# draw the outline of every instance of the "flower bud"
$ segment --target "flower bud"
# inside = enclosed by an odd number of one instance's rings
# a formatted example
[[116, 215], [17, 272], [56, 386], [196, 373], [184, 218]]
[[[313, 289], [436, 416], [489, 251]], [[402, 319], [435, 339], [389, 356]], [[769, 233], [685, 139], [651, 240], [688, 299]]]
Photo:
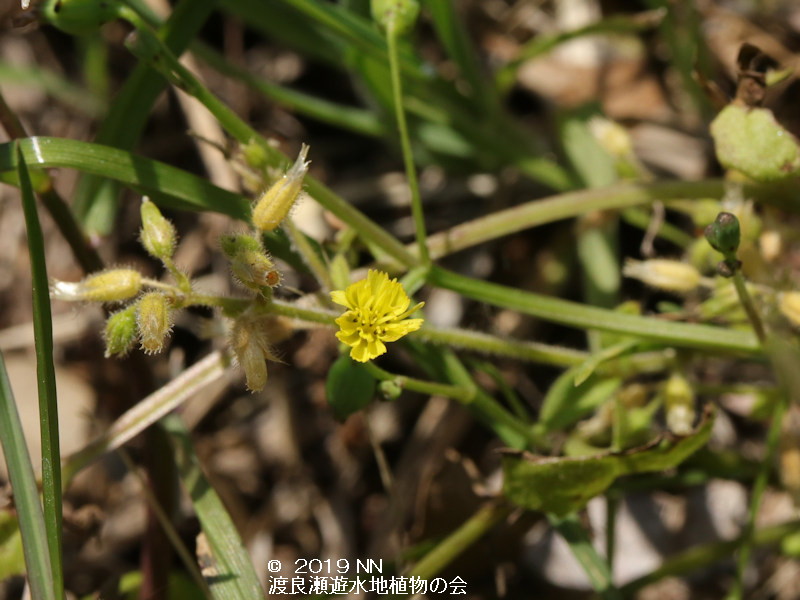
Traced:
[[728, 212], [720, 212], [714, 222], [706, 227], [705, 232], [705, 236], [711, 246], [719, 252], [725, 255], [730, 255], [736, 252], [739, 246], [741, 235], [739, 221], [737, 217], [733, 214]]
[[403, 389], [396, 380], [385, 380], [380, 382], [379, 387], [379, 391], [384, 398], [391, 401], [396, 400], [401, 396]]
[[268, 338], [269, 317], [243, 316], [235, 320], [231, 332], [230, 343], [238, 362], [245, 374], [247, 387], [251, 392], [260, 391], [265, 387], [268, 377], [266, 361], [274, 358]]
[[420, 8], [417, 0], [371, 0], [371, 10], [373, 18], [384, 30], [392, 30], [397, 33], [401, 34], [412, 28], [416, 22]]
[[160, 292], [151, 292], [142, 296], [138, 303], [137, 309], [137, 321], [142, 349], [148, 354], [154, 354], [163, 350], [166, 339], [171, 330], [171, 310], [166, 295]]
[[106, 359], [115, 355], [123, 356], [129, 352], [135, 343], [138, 334], [137, 327], [137, 306], [134, 304], [126, 308], [111, 314], [106, 322], [104, 334], [104, 338], [106, 347], [105, 354]]
[[309, 163], [305, 160], [309, 147], [304, 144], [293, 166], [277, 181], [266, 191], [256, 203], [252, 215], [252, 221], [257, 229], [267, 232], [275, 230], [288, 214], [302, 190], [303, 179], [308, 170]]
[[94, 32], [105, 23], [117, 17], [119, 5], [113, 0], [45, 0], [40, 9], [42, 20], [71, 35], [84, 35]]
[[697, 269], [690, 265], [679, 261], [662, 259], [653, 259], [645, 261], [628, 260], [624, 266], [623, 271], [624, 276], [638, 279], [647, 285], [667, 291], [681, 293], [687, 293], [697, 288], [701, 281], [701, 275]]
[[800, 292], [795, 291], [780, 293], [778, 303], [780, 312], [796, 327], [800, 327]]
[[257, 292], [262, 293], [266, 287], [274, 287], [280, 284], [280, 275], [271, 259], [258, 240], [249, 235], [241, 234], [231, 234], [220, 237], [221, 248], [230, 262], [233, 275], [242, 285]]
[[672, 433], [683, 436], [690, 435], [695, 418], [695, 398], [693, 390], [685, 377], [678, 373], [673, 373], [666, 383], [664, 389], [664, 400], [667, 426]]
[[163, 217], [157, 206], [144, 196], [140, 211], [142, 223], [142, 228], [140, 234], [140, 239], [145, 250], [153, 257], [162, 261], [171, 259], [175, 249], [177, 237], [175, 229], [171, 222]]
[[72, 282], [54, 281], [51, 285], [51, 296], [56, 299], [70, 301], [116, 302], [126, 300], [135, 296], [140, 292], [142, 285], [142, 276], [138, 271], [131, 269], [113, 269], [91, 275], [80, 282]]

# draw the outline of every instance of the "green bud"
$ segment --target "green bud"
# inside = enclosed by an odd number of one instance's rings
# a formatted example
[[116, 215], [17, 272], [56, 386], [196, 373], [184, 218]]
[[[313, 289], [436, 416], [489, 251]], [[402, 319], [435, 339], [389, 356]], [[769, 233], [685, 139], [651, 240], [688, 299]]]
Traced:
[[105, 354], [106, 358], [116, 355], [123, 356], [129, 352], [133, 346], [137, 338], [137, 305], [134, 304], [126, 308], [111, 314], [107, 321], [105, 326], [104, 337], [106, 347]]
[[280, 282], [280, 275], [271, 259], [258, 240], [246, 234], [231, 234], [222, 236], [220, 240], [221, 247], [230, 262], [233, 275], [242, 285], [257, 292], [262, 293], [264, 289], [277, 286]]
[[387, 400], [393, 401], [399, 398], [403, 389], [396, 380], [386, 380], [379, 383], [379, 390], [382, 396]]
[[113, 0], [45, 0], [40, 9], [42, 20], [71, 35], [83, 35], [91, 33], [107, 22], [114, 19], [118, 16], [119, 4]]
[[716, 250], [724, 255], [733, 255], [739, 247], [740, 239], [740, 227], [738, 219], [734, 214], [727, 212], [722, 212], [717, 215], [716, 220], [705, 229], [705, 236], [711, 246]]
[[142, 348], [147, 354], [154, 354], [163, 350], [166, 339], [170, 332], [172, 324], [171, 317], [171, 310], [167, 296], [160, 292], [151, 292], [142, 296], [137, 307], [137, 322]]
[[251, 139], [248, 143], [240, 146], [241, 155], [248, 166], [255, 169], [264, 170], [269, 166], [269, 157], [263, 146]]
[[415, 24], [419, 13], [420, 7], [417, 0], [371, 0], [371, 12], [374, 20], [384, 29], [398, 34], [402, 34], [411, 29]]
[[140, 234], [140, 239], [145, 250], [153, 257], [162, 261], [171, 259], [175, 249], [177, 237], [175, 229], [171, 222], [163, 217], [157, 206], [144, 196], [140, 211], [142, 223], [142, 228]]

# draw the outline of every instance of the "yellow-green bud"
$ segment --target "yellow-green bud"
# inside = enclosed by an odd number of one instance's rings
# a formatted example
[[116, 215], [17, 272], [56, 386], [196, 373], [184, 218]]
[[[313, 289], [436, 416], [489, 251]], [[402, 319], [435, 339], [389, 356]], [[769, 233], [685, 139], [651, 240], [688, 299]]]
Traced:
[[145, 250], [153, 257], [162, 261], [171, 259], [175, 249], [177, 237], [175, 229], [170, 221], [164, 218], [157, 206], [144, 196], [140, 211], [142, 223], [142, 228], [140, 234], [140, 239]]
[[691, 265], [678, 261], [662, 259], [654, 259], [645, 261], [628, 260], [624, 266], [623, 271], [624, 276], [638, 279], [647, 285], [667, 291], [681, 293], [687, 293], [697, 288], [701, 281], [701, 273]]
[[244, 159], [246, 164], [254, 169], [265, 170], [269, 164], [269, 157], [264, 147], [256, 141], [252, 140], [245, 144], [241, 145], [240, 148], [241, 154]]
[[134, 304], [126, 308], [116, 312], [109, 316], [105, 326], [104, 337], [106, 347], [105, 354], [106, 358], [116, 355], [123, 356], [129, 352], [135, 343], [138, 334], [137, 327], [137, 306]]
[[267, 287], [276, 287], [280, 282], [280, 275], [271, 259], [258, 240], [249, 235], [241, 234], [223, 235], [220, 240], [222, 250], [229, 260], [234, 277], [244, 286], [260, 293]]
[[371, 10], [373, 18], [383, 29], [397, 33], [402, 34], [413, 27], [416, 22], [420, 8], [417, 0], [371, 0]]
[[796, 327], [800, 327], [800, 292], [794, 291], [786, 292], [780, 294], [778, 303], [780, 312]]
[[309, 162], [305, 161], [309, 146], [303, 145], [295, 162], [291, 168], [262, 195], [253, 208], [252, 219], [253, 223], [257, 229], [267, 232], [275, 230], [286, 217], [297, 199], [302, 189], [303, 179], [308, 170]]
[[238, 362], [245, 374], [247, 388], [252, 392], [260, 391], [265, 387], [268, 377], [266, 361], [274, 358], [268, 339], [268, 318], [260, 317], [244, 316], [239, 318], [234, 322], [231, 332], [230, 343]]
[[119, 4], [114, 0], [45, 0], [40, 9], [42, 20], [71, 35], [84, 35], [94, 32], [105, 23], [116, 18], [119, 10]]
[[690, 435], [695, 418], [695, 398], [693, 390], [685, 377], [677, 373], [673, 373], [666, 383], [664, 389], [664, 396], [667, 427], [676, 435]]
[[116, 302], [125, 300], [135, 297], [140, 291], [142, 287], [142, 276], [138, 271], [131, 269], [113, 269], [91, 275], [80, 282], [74, 282], [54, 281], [51, 285], [51, 296], [56, 299], [71, 301]]
[[171, 317], [171, 309], [166, 295], [160, 292], [149, 292], [140, 298], [137, 308], [137, 321], [141, 345], [142, 349], [148, 354], [158, 353], [163, 350], [166, 339], [170, 332], [172, 324]]

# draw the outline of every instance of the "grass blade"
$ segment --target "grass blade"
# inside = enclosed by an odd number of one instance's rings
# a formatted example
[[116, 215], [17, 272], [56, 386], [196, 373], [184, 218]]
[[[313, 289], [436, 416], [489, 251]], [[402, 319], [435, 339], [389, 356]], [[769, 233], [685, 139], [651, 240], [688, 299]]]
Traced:
[[[146, 122], [153, 103], [166, 86], [166, 81], [146, 64], [139, 64], [112, 102], [107, 116], [96, 137], [96, 142], [127, 150], [133, 148]], [[118, 184], [85, 175], [79, 183], [74, 204], [76, 212], [89, 233], [107, 233], [113, 225], [117, 207]], [[180, 55], [196, 35], [215, 6], [216, 0], [182, 0], [176, 6], [171, 16], [158, 32], [164, 42], [175, 54]]]
[[23, 548], [31, 594], [34, 600], [57, 600], [54, 589], [50, 584], [52, 573], [45, 524], [32, 464], [6, 370], [2, 353], [0, 353], [0, 437], [11, 483], [23, 542]]
[[[249, 200], [239, 195], [214, 186], [207, 181], [177, 168], [118, 149], [91, 143], [52, 137], [31, 137], [17, 142], [26, 162], [31, 166], [46, 168], [61, 167], [74, 168], [87, 173], [113, 179], [159, 201], [163, 205], [186, 210], [203, 211], [209, 210], [222, 213], [241, 220], [247, 220], [249, 213]], [[0, 171], [10, 171], [16, 168], [13, 152], [13, 143], [0, 144]]]
[[38, 216], [35, 197], [23, 153], [17, 148], [17, 167], [26, 226], [32, 275], [33, 319], [37, 372], [42, 459], [42, 484], [44, 519], [51, 564], [51, 585], [55, 596], [61, 598], [64, 594], [62, 555], [62, 522], [61, 467], [57, 401], [53, 352], [52, 320], [43, 236]]
[[429, 273], [429, 283], [458, 292], [468, 297], [500, 307], [508, 308], [550, 321], [584, 329], [592, 329], [636, 336], [677, 346], [729, 352], [756, 353], [760, 351], [760, 345], [753, 333], [714, 326], [674, 322], [648, 317], [626, 314], [557, 298], [545, 296], [497, 284], [469, 278], [434, 266]]
[[198, 459], [192, 446], [188, 431], [179, 416], [172, 415], [162, 420], [162, 424], [168, 433], [174, 448], [174, 456], [182, 483], [188, 492], [215, 561], [217, 574], [208, 582], [214, 598], [222, 600], [250, 600], [256, 598], [263, 598], [264, 594], [249, 556], [233, 523], [221, 500], [204, 476]]

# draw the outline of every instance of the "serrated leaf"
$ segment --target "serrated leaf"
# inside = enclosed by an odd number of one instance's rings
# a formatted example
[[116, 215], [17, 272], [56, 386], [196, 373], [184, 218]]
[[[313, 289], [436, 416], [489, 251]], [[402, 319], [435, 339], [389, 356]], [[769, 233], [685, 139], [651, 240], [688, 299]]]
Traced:
[[583, 508], [591, 498], [604, 492], [620, 476], [637, 473], [659, 471], [675, 467], [708, 442], [713, 423], [714, 409], [710, 404], [705, 410], [703, 418], [699, 426], [689, 436], [678, 436], [668, 433], [662, 434], [647, 445], [621, 452], [609, 452], [586, 457], [543, 457], [524, 452], [508, 451], [503, 459], [504, 479], [504, 495], [513, 502], [527, 509], [544, 511], [559, 516], [563, 516]]
[[365, 366], [354, 361], [348, 356], [341, 356], [333, 365], [328, 374], [326, 385], [328, 403], [332, 408], [336, 418], [343, 420], [352, 414], [367, 406], [374, 396], [376, 385], [376, 380], [369, 372]]

